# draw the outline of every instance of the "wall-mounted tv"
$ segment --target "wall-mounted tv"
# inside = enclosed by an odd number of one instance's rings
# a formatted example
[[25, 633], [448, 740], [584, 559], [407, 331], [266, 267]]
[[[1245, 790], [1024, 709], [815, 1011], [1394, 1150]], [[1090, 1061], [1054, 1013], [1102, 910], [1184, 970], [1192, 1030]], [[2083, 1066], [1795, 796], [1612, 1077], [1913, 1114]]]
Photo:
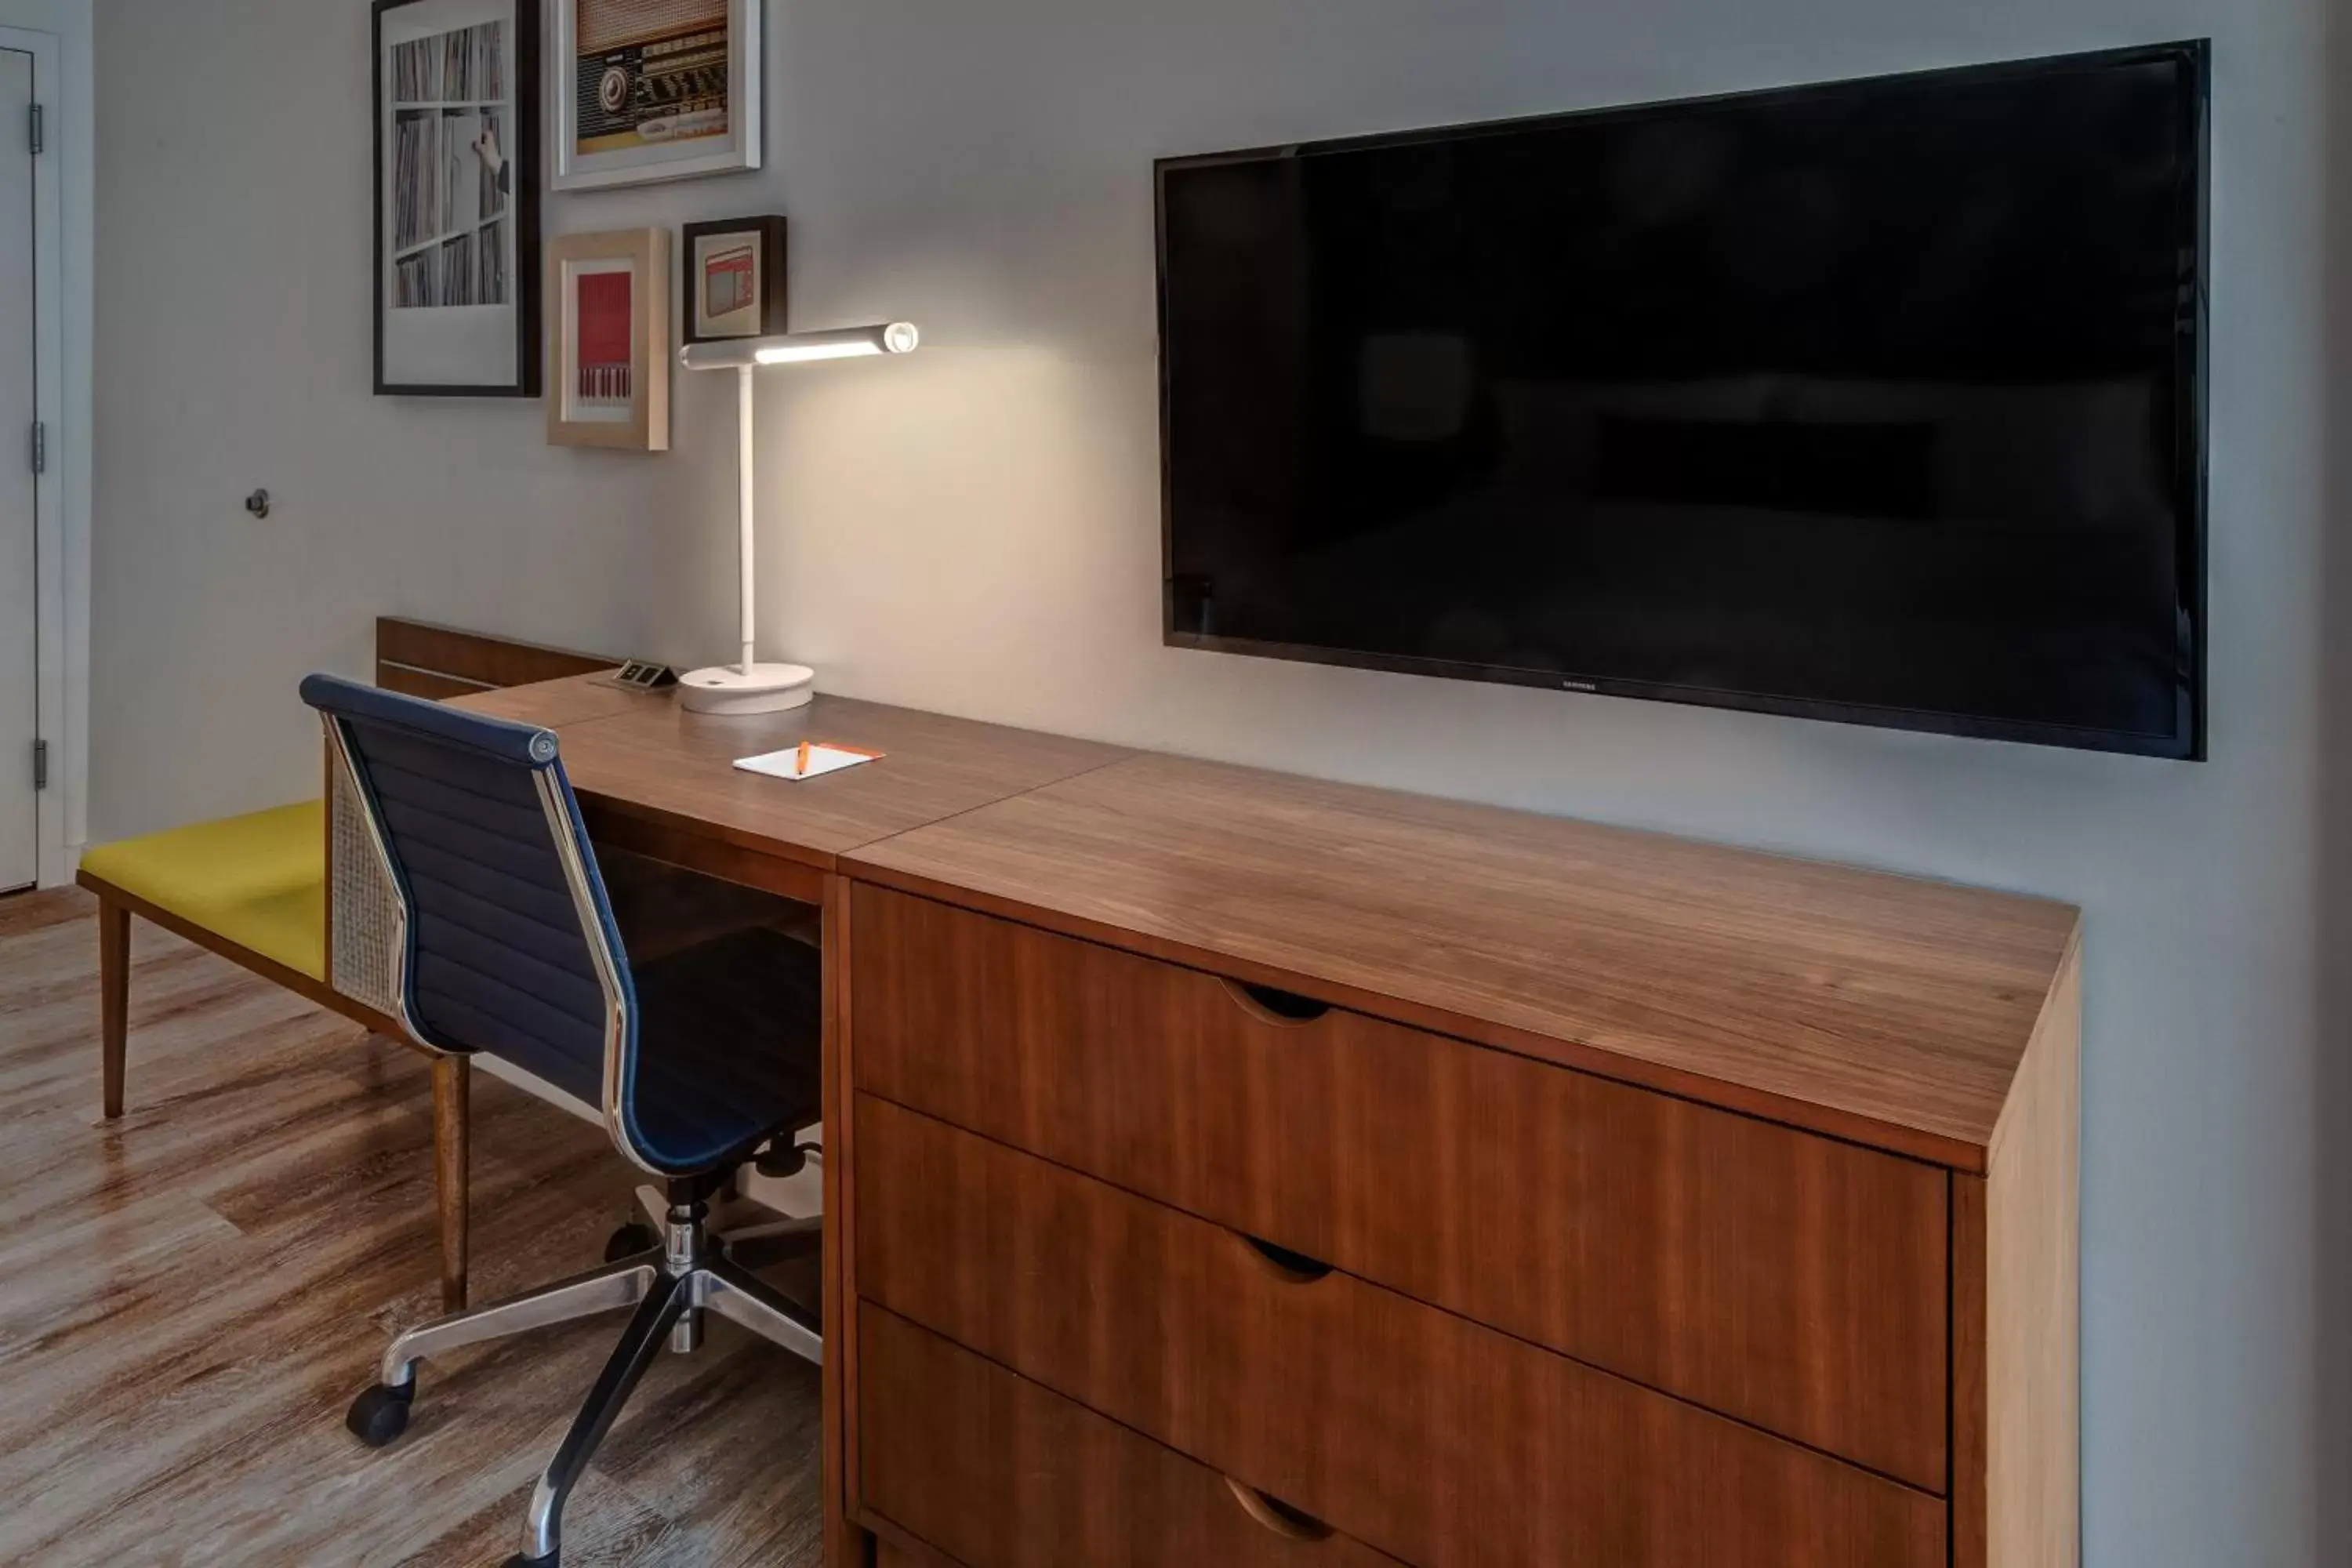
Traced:
[[1158, 171], [1167, 640], [1196, 647], [2169, 757], [2203, 755], [2208, 46], [2189, 44], [1162, 162]]

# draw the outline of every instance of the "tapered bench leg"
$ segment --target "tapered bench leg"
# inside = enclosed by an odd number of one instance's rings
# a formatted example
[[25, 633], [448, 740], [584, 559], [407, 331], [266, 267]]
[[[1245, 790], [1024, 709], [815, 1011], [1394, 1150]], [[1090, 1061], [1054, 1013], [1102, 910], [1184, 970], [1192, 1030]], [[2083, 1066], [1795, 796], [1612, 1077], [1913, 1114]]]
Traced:
[[124, 1113], [131, 917], [130, 909], [112, 900], [101, 900], [99, 911], [102, 1103], [104, 1118], [117, 1120]]
[[470, 1059], [463, 1056], [439, 1056], [432, 1063], [436, 1171], [442, 1272], [442, 1295], [445, 1310], [457, 1311], [467, 1306], [467, 1285], [469, 1153], [468, 1147]]

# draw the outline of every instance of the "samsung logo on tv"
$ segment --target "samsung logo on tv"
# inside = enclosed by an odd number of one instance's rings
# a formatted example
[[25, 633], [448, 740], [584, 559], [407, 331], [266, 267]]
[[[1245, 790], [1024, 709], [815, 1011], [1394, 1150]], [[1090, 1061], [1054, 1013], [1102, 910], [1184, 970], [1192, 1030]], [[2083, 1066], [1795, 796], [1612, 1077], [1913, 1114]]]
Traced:
[[1562, 689], [1566, 690], [1598, 694], [1599, 689], [1594, 682], [1578, 680], [1563, 680]]

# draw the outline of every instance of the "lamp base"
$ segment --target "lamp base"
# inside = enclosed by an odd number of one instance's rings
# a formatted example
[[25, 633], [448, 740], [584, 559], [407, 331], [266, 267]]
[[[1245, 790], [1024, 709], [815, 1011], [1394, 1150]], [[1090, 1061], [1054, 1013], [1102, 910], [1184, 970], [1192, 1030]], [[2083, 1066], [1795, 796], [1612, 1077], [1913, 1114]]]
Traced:
[[814, 698], [814, 670], [800, 665], [760, 663], [751, 666], [748, 673], [740, 664], [692, 670], [682, 678], [678, 688], [680, 706], [691, 711], [723, 717], [751, 716], [785, 711], [806, 706]]

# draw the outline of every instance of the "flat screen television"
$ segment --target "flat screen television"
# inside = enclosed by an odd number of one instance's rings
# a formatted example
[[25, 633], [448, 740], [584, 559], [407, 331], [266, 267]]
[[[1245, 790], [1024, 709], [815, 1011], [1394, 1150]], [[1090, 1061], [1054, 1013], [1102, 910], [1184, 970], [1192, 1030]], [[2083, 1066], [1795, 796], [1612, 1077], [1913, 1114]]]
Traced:
[[1158, 168], [1167, 640], [1188, 647], [2161, 756], [2203, 755], [2208, 46], [2188, 44], [1160, 162]]

